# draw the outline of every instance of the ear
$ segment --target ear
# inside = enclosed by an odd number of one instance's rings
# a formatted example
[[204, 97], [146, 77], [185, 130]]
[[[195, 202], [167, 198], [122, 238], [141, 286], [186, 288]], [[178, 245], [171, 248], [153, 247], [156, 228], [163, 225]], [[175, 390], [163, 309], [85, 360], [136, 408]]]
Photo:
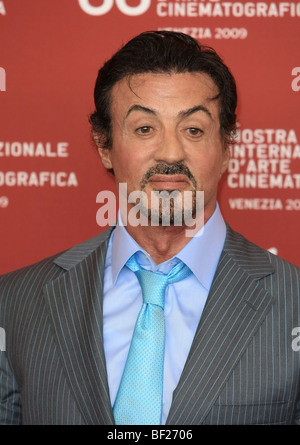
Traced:
[[106, 169], [112, 169], [111, 155], [111, 149], [98, 148], [98, 152], [101, 158], [103, 164]]
[[110, 157], [110, 149], [106, 148], [103, 148], [105, 138], [101, 134], [94, 131], [93, 132], [92, 134], [94, 142], [97, 148], [103, 164], [105, 168], [110, 169], [112, 169], [112, 165]]
[[228, 166], [231, 156], [229, 145], [226, 144], [223, 149], [224, 150], [223, 155], [223, 160], [221, 170], [221, 174], [220, 176], [225, 172]]

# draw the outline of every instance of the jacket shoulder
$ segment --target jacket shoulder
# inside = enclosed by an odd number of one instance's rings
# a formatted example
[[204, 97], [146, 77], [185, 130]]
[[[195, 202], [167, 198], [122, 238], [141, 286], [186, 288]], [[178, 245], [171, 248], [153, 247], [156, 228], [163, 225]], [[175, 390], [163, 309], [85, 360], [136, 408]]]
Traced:
[[74, 246], [69, 249], [65, 250], [43, 259], [35, 263], [7, 273], [0, 276], [0, 299], [7, 295], [15, 295], [24, 292], [24, 289], [28, 288], [42, 288], [44, 284], [54, 280], [66, 271], [88, 256], [92, 252], [108, 240], [113, 229], [109, 229], [88, 240]]
[[269, 267], [275, 272], [288, 274], [295, 279], [300, 280], [300, 268], [288, 261], [274, 254], [250, 241], [240, 233], [235, 231], [227, 224], [227, 234], [224, 248], [224, 252], [230, 253], [237, 262], [250, 268], [257, 269]]

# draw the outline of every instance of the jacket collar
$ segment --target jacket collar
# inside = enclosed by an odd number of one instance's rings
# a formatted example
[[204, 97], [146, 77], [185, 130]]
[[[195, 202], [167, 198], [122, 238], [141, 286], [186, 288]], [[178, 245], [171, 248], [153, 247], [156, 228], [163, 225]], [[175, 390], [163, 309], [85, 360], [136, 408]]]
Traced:
[[66, 377], [73, 396], [86, 424], [90, 425], [103, 424], [113, 424], [114, 420], [109, 396], [103, 340], [103, 321], [102, 294], [106, 251], [111, 229], [109, 229], [93, 239], [74, 247], [56, 258], [55, 264], [64, 269], [63, 273], [56, 279], [45, 286], [43, 290], [50, 321], [51, 320], [57, 348]]
[[184, 368], [177, 387], [173, 394], [173, 401], [166, 424], [199, 424], [203, 423], [229, 377], [273, 305], [275, 299], [264, 286], [263, 279], [274, 272], [269, 262], [267, 253], [227, 227], [227, 234], [224, 247], [202, 316], [200, 321]]

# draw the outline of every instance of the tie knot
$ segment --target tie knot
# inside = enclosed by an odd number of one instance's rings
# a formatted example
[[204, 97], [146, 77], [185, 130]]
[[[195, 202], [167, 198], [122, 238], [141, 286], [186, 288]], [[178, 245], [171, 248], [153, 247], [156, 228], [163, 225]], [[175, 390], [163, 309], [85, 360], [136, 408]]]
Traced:
[[160, 274], [150, 271], [142, 269], [138, 269], [135, 273], [139, 281], [142, 290], [143, 298], [144, 303], [149, 303], [159, 305], [163, 310], [164, 306], [165, 291], [168, 284], [168, 279], [167, 275]]
[[182, 262], [180, 262], [175, 266], [171, 270], [168, 274], [161, 274], [146, 270], [141, 267], [137, 262], [134, 256], [134, 254], [127, 262], [126, 264], [136, 275], [139, 281], [142, 291], [144, 303], [147, 303], [159, 305], [163, 310], [164, 306], [165, 293], [167, 284], [182, 280], [190, 274], [191, 274], [191, 270]]

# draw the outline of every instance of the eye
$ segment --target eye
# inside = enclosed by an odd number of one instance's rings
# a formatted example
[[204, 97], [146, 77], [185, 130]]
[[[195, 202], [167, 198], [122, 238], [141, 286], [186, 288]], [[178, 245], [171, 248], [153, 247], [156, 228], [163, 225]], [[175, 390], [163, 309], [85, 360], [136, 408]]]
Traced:
[[152, 127], [148, 126], [144, 126], [137, 128], [136, 131], [138, 134], [144, 135], [147, 135], [151, 133], [152, 129]]
[[203, 131], [201, 129], [194, 127], [189, 127], [191, 128], [187, 128], [187, 131], [190, 136], [194, 136], [193, 137], [202, 135]]

